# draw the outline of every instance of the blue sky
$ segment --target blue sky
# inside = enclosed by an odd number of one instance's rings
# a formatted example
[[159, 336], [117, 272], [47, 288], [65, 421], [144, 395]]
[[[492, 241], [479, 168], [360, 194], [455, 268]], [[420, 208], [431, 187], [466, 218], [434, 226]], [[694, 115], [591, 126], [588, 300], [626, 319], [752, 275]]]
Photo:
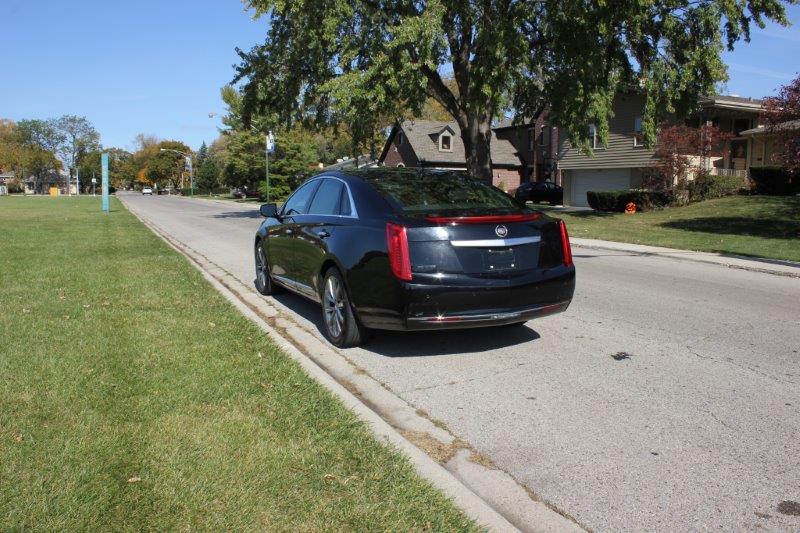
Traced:
[[[104, 145], [131, 148], [136, 133], [153, 134], [161, 138], [181, 140], [196, 149], [203, 140], [209, 142], [217, 136], [218, 117], [209, 118], [209, 113], [223, 111], [218, 88], [232, 80], [236, 46], [246, 49], [263, 41], [267, 26], [264, 20], [254, 22], [239, 0], [150, 0], [126, 1], [0, 0], [0, 51], [0, 74], [0, 118], [44, 118], [69, 114], [85, 115], [98, 128]], [[751, 44], [739, 43], [735, 52], [724, 54], [729, 70], [728, 92], [746, 96], [763, 97], [793, 78], [800, 69], [800, 6], [789, 7], [789, 14], [794, 26], [787, 29], [775, 26], [755, 31]]]

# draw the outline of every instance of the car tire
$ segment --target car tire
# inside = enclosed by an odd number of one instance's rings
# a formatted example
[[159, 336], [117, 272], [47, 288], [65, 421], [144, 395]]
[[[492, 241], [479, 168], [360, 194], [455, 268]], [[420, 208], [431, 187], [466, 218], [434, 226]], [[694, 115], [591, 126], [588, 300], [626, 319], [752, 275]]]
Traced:
[[281, 288], [274, 284], [269, 273], [269, 269], [266, 256], [266, 252], [264, 251], [262, 242], [260, 239], [256, 244], [254, 251], [255, 259], [255, 265], [256, 275], [255, 286], [258, 292], [263, 295], [271, 295], [281, 292]]
[[326, 336], [331, 343], [340, 348], [354, 347], [363, 343], [368, 338], [368, 329], [360, 324], [353, 311], [349, 298], [348, 292], [342, 276], [337, 268], [331, 267], [324, 274], [320, 297], [322, 304], [322, 317]]

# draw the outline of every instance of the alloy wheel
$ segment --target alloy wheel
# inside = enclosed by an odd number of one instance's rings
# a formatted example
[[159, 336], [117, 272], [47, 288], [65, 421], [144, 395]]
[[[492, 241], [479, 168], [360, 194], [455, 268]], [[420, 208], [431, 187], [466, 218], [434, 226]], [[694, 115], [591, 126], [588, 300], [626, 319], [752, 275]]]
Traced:
[[323, 309], [326, 326], [332, 337], [337, 338], [341, 336], [344, 327], [345, 319], [344, 313], [345, 311], [345, 304], [344, 300], [343, 289], [338, 279], [334, 276], [329, 276], [326, 281], [324, 295]]

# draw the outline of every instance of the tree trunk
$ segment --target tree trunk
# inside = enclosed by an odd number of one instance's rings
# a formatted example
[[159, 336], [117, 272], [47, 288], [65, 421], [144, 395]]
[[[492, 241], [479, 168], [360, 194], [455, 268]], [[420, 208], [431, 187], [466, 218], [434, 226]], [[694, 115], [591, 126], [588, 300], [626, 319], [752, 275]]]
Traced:
[[466, 117], [466, 124], [461, 124], [461, 135], [465, 150], [467, 169], [472, 177], [484, 181], [488, 184], [492, 184], [492, 167], [490, 150], [491, 134], [491, 119], [486, 114]]

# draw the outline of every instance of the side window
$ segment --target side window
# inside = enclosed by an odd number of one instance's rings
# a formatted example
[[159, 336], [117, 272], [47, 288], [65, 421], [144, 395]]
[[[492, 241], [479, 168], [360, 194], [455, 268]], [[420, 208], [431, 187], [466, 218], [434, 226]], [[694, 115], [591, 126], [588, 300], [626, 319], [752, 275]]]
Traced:
[[348, 191], [346, 187], [342, 187], [341, 195], [340, 208], [340, 214], [343, 216], [352, 216], [352, 210]]
[[316, 215], [338, 215], [342, 190], [344, 187], [340, 181], [333, 179], [324, 179], [318, 189], [311, 203], [308, 213]]
[[282, 215], [287, 216], [303, 214], [307, 213], [308, 204], [313, 194], [319, 185], [321, 180], [315, 180], [301, 186], [299, 189], [297, 189], [284, 205], [281, 211]]

